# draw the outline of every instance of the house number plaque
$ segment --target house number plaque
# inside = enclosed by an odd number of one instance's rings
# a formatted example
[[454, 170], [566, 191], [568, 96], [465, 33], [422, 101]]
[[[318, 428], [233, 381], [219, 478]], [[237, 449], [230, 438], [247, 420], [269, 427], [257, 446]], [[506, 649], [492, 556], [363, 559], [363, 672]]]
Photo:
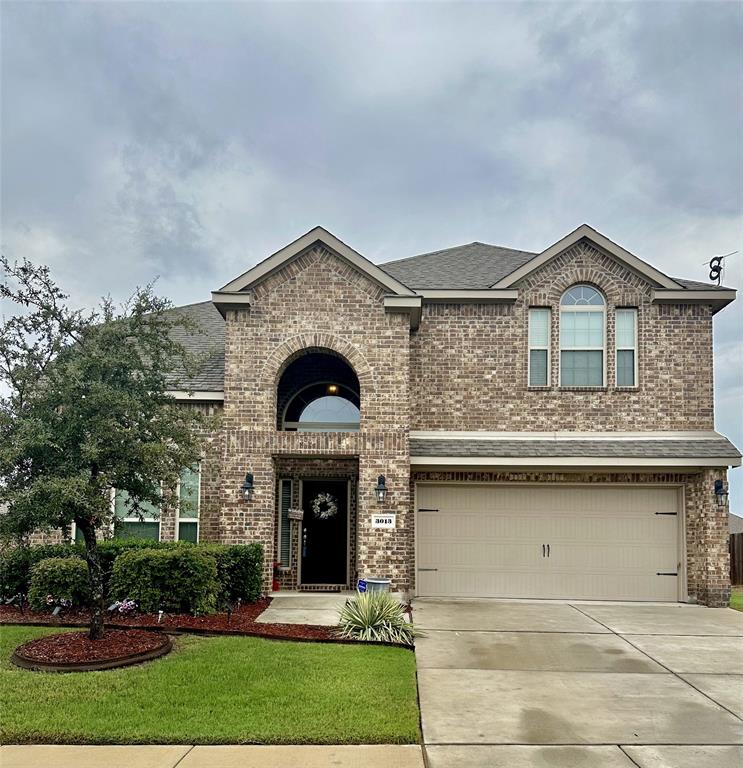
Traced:
[[304, 510], [300, 508], [289, 508], [287, 515], [289, 520], [295, 520], [302, 521], [304, 514]]
[[396, 526], [396, 514], [374, 514], [372, 517], [372, 528], [381, 529], [394, 529]]

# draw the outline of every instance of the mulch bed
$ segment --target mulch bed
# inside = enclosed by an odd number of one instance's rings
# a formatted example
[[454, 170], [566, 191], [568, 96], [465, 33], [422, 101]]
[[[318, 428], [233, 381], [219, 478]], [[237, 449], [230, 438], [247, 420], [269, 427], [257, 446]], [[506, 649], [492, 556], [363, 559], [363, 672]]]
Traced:
[[[271, 602], [271, 598], [264, 598], [254, 603], [242, 605], [231, 614], [221, 613], [198, 616], [183, 614], [165, 614], [159, 624], [157, 614], [138, 614], [134, 616], [106, 615], [107, 628], [138, 629], [150, 629], [175, 633], [181, 632], [203, 634], [234, 634], [290, 640], [303, 640], [319, 642], [340, 642], [332, 627], [312, 625], [274, 624], [259, 623], [255, 621]], [[61, 616], [53, 618], [49, 613], [26, 610], [22, 612], [14, 606], [0, 606], [0, 624], [19, 624], [59, 626], [86, 626], [90, 620], [90, 610], [66, 610]]]
[[69, 632], [51, 635], [25, 643], [17, 649], [17, 653], [29, 660], [49, 664], [77, 662], [108, 661], [157, 649], [163, 646], [167, 641], [167, 637], [160, 633], [136, 629], [120, 630], [107, 630], [102, 640], [91, 640], [86, 632]]
[[102, 640], [89, 640], [87, 632], [72, 632], [53, 635], [27, 642], [15, 649], [10, 661], [18, 666], [26, 669], [49, 672], [79, 672], [104, 670], [133, 665], [158, 658], [170, 652], [172, 645], [170, 637], [166, 633], [134, 629], [118, 630], [107, 630]]

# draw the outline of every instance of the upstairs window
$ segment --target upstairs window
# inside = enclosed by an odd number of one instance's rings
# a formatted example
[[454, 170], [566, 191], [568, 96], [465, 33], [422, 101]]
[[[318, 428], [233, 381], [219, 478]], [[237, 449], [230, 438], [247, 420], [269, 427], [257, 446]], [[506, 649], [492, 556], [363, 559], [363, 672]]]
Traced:
[[627, 308], [629, 309], [617, 309], [615, 314], [616, 324], [616, 386], [621, 387], [635, 387], [637, 383], [637, 309]]
[[545, 387], [549, 385], [550, 371], [550, 356], [549, 352], [550, 342], [550, 327], [551, 311], [547, 308], [529, 308], [529, 348], [528, 383], [530, 387]]
[[587, 285], [575, 285], [563, 295], [560, 305], [560, 385], [564, 387], [581, 386], [596, 387], [605, 386], [605, 346], [606, 306], [603, 296], [595, 289]]

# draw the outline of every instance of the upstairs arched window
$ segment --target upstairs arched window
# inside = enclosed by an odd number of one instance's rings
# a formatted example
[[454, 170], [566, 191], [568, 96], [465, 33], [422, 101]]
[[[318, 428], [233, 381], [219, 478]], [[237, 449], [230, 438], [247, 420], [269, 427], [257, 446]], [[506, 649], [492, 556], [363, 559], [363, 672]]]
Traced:
[[574, 285], [563, 294], [560, 304], [560, 385], [566, 387], [600, 387], [605, 385], [606, 303], [601, 293], [589, 285]]

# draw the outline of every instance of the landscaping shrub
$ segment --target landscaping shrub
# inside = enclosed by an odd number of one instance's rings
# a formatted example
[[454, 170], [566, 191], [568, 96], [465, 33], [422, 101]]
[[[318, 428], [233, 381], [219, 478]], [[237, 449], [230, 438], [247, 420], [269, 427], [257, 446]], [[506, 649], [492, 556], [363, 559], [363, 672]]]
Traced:
[[114, 562], [110, 588], [111, 597], [121, 600], [127, 597], [135, 600], [142, 612], [155, 612], [159, 610], [176, 613], [212, 613], [216, 608], [218, 589], [216, 562], [212, 555], [196, 546], [179, 546], [170, 548], [133, 548], [120, 554]]
[[183, 542], [160, 542], [151, 540], [131, 538], [115, 539], [98, 542], [98, 549], [101, 566], [103, 572], [104, 594], [108, 596], [111, 591], [111, 581], [115, 560], [124, 552], [159, 549], [170, 549], [183, 546], [194, 546]]
[[[123, 553], [162, 551], [194, 551], [206, 554], [215, 561], [217, 573], [217, 607], [222, 608], [228, 604], [235, 604], [238, 599], [244, 602], [253, 602], [259, 598], [262, 592], [263, 550], [261, 544], [235, 545], [209, 544], [194, 544], [187, 542], [160, 542], [138, 539], [115, 539], [98, 542], [98, 548], [104, 582], [104, 592], [107, 599], [132, 596], [128, 594], [115, 595], [111, 584], [115, 563]], [[28, 594], [30, 588], [31, 570], [36, 563], [49, 558], [74, 558], [84, 560], [84, 546], [77, 544], [58, 544], [9, 548], [0, 553], [0, 597], [7, 599], [19, 593]]]
[[204, 549], [213, 556], [216, 562], [219, 587], [218, 600], [220, 607], [230, 604], [235, 604], [238, 599], [244, 602], [254, 602], [261, 596], [262, 588], [263, 548], [259, 543], [244, 545], [205, 545]]
[[346, 601], [339, 615], [339, 628], [341, 637], [369, 641], [398, 643], [412, 645], [415, 635], [412, 624], [407, 621], [401, 603], [387, 592], [374, 591], [361, 594]]
[[73, 557], [55, 557], [42, 560], [34, 565], [31, 572], [31, 581], [28, 597], [30, 606], [35, 610], [42, 610], [65, 604], [69, 601], [69, 607], [78, 607], [88, 605], [90, 598], [90, 592], [87, 566], [83, 560]]
[[19, 594], [28, 594], [31, 581], [31, 571], [34, 565], [47, 558], [79, 558], [83, 556], [82, 549], [76, 545], [66, 544], [56, 544], [52, 545], [22, 546], [7, 547], [0, 554], [0, 595], [4, 600]]

